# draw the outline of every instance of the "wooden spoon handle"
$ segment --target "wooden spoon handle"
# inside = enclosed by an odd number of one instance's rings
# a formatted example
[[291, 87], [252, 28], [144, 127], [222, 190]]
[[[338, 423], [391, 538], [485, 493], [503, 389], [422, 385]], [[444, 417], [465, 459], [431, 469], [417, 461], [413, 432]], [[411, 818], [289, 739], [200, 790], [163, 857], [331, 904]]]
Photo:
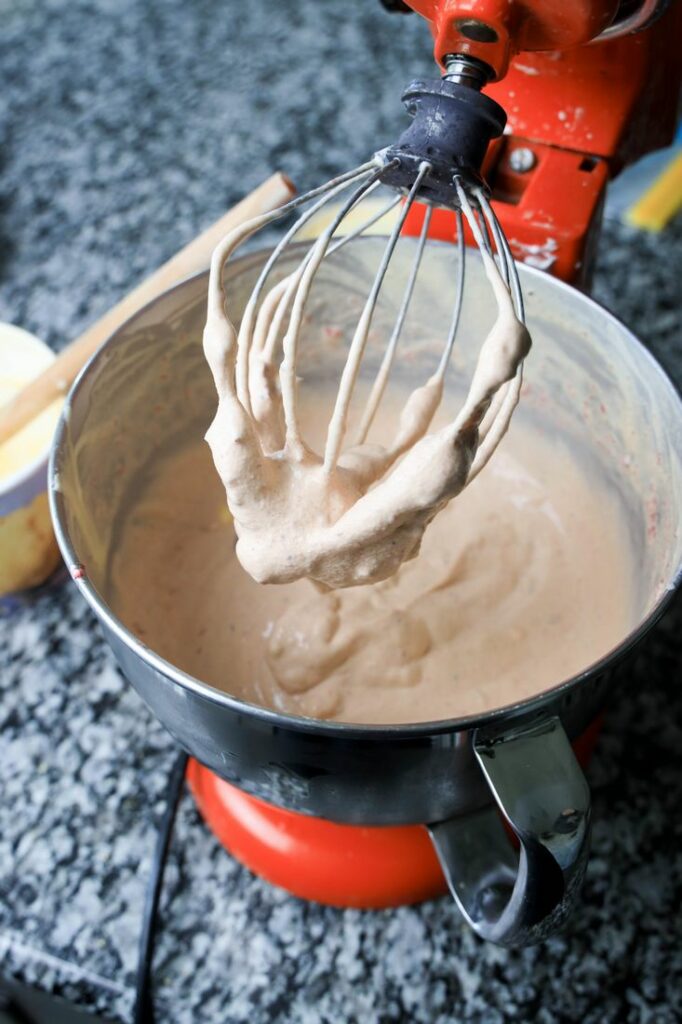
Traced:
[[287, 177], [278, 172], [268, 179], [153, 273], [60, 353], [53, 363], [0, 409], [0, 445], [8, 439], [48, 406], [52, 401], [66, 392], [81, 369], [91, 356], [113, 331], [132, 315], [172, 285], [182, 279], [207, 267], [213, 249], [225, 234], [247, 220], [283, 205], [295, 195], [295, 188]]

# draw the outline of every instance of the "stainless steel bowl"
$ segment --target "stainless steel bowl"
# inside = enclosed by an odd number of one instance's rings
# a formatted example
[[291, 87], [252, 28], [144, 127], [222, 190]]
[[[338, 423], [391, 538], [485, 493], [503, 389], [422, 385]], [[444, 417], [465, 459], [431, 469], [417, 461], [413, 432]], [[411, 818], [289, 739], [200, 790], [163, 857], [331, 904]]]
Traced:
[[[637, 573], [638, 624], [613, 652], [533, 698], [480, 716], [404, 726], [356, 726], [294, 717], [242, 702], [182, 672], [142, 643], [112, 614], [105, 597], [109, 555], [137, 477], [162, 450], [189, 436], [202, 437], [217, 404], [201, 346], [208, 276], [199, 275], [170, 290], [118, 329], [84, 369], [72, 390], [56, 435], [50, 470], [51, 507], [58, 541], [79, 589], [96, 614], [123, 671], [180, 746], [231, 783], [275, 805], [338, 822], [378, 825], [426, 823], [459, 907], [480, 936], [508, 945], [536, 941], [560, 925], [569, 910], [584, 871], [589, 838], [590, 794], [569, 742], [583, 731], [607, 703], [615, 667], [662, 613], [682, 575], [682, 402], [663, 370], [627, 329], [588, 297], [535, 270], [520, 270], [534, 346], [525, 374], [529, 386], [516, 415], [567, 441], [600, 472], [621, 501], [629, 526]], [[421, 288], [405, 329], [422, 342], [417, 360], [400, 363], [400, 374], [422, 378], [431, 358], [428, 340], [442, 338], [450, 308], [455, 248], [435, 243], [426, 250]], [[373, 237], [352, 243], [323, 265], [310, 306], [315, 323], [353, 317], [382, 242]], [[494, 316], [481, 264], [472, 256], [469, 260], [461, 339], [480, 336]], [[266, 254], [260, 251], [228, 264], [231, 310], [242, 309]], [[312, 326], [303, 341], [306, 379], [321, 380], [337, 372], [345, 354], [323, 351]], [[377, 315], [379, 329], [392, 321], [411, 256], [411, 242], [404, 241]], [[451, 389], [453, 400], [475, 357], [474, 345], [458, 342]], [[497, 807], [520, 839], [518, 857], [506, 837]]]

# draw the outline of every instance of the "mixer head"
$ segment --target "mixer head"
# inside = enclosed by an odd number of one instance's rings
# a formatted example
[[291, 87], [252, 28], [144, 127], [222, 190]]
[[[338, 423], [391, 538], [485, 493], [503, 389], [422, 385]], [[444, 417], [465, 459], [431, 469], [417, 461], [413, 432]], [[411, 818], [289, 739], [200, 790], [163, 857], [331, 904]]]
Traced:
[[[434, 59], [445, 77], [441, 83], [414, 83], [406, 92], [407, 103], [425, 108], [401, 141], [417, 153], [410, 173], [422, 158], [434, 162], [435, 190], [427, 183], [435, 205], [449, 207], [448, 172], [458, 163], [462, 177], [480, 172], [480, 159], [491, 138], [484, 169], [494, 190], [496, 211], [518, 257], [582, 288], [589, 288], [607, 180], [639, 156], [668, 144], [674, 133], [681, 68], [677, 45], [682, 29], [682, 4], [663, 0], [468, 0], [381, 0], [385, 7], [423, 16], [432, 34]], [[453, 217], [445, 208], [433, 218], [431, 233], [435, 238], [451, 238]], [[392, 183], [405, 186], [409, 157], [405, 157]], [[458, 116], [452, 116], [454, 94], [447, 82], [463, 87], [457, 90]], [[433, 138], [423, 141], [422, 123]], [[389, 148], [390, 155], [400, 151], [400, 144]]]
[[[413, 121], [397, 142], [379, 154], [388, 161], [397, 156], [401, 162], [385, 173], [383, 181], [396, 188], [409, 189], [423, 160], [432, 166], [422, 184], [421, 198], [440, 206], [458, 208], [458, 191], [452, 187], [454, 174], [465, 189], [482, 183], [481, 168], [489, 143], [503, 133], [507, 119], [504, 108], [480, 90], [506, 77], [512, 58], [520, 51], [554, 51], [603, 40], [613, 40], [651, 24], [669, 7], [666, 0], [577, 0], [569, 5], [559, 0], [407, 0], [398, 2], [382, 1], [390, 10], [417, 11], [429, 22], [434, 38], [434, 57], [444, 73], [440, 81], [414, 81], [402, 96]], [[526, 110], [525, 126], [540, 140], [548, 124], [535, 124], [533, 110]], [[516, 91], [510, 90], [506, 98], [516, 97]], [[539, 74], [533, 66], [530, 73]]]

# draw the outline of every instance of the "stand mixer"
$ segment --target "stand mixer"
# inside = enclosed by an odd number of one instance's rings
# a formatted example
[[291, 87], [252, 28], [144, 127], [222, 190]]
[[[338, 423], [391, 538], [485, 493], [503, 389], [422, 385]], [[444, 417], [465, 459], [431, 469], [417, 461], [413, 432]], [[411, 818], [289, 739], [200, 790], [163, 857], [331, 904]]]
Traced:
[[[607, 180], [631, 160], [669, 141], [673, 131], [680, 75], [676, 41], [682, 28], [681, 5], [653, 1], [583, 0], [574, 4], [533, 0], [381, 0], [390, 11], [417, 12], [428, 20], [441, 79], [411, 82], [402, 97], [412, 121], [396, 142], [377, 152], [372, 160], [229, 235], [214, 253], [209, 288], [209, 316], [223, 308], [222, 278], [226, 260], [245, 238], [288, 211], [310, 205], [266, 261], [244, 313], [235, 360], [237, 393], [250, 411], [248, 376], [253, 370], [253, 331], [267, 276], [301, 228], [328, 203], [334, 206], [326, 237], [305, 254], [297, 272], [280, 283], [263, 302], [266, 357], [253, 395], [273, 391], [275, 341], [291, 306], [310, 283], [315, 264], [356, 236], [395, 205], [395, 200], [360, 226], [344, 231], [345, 217], [381, 183], [406, 196], [361, 315], [361, 355], [379, 290], [400, 232], [420, 236], [400, 310], [356, 438], [361, 442], [385, 387], [427, 237], [459, 243], [458, 279], [453, 286], [453, 313], [442, 364], [446, 366], [458, 325], [465, 274], [464, 243], [477, 246], [485, 257], [495, 252], [520, 321], [525, 313], [514, 258], [578, 285], [588, 284]], [[296, 893], [329, 903], [371, 906], [391, 905], [437, 891], [443, 886], [432, 850], [418, 831], [395, 829], [393, 856], [387, 850], [390, 835], [309, 820], [252, 801], [192, 761], [189, 778], [197, 800], [214, 831], [251, 867]], [[521, 371], [506, 386], [508, 399], [497, 432], [503, 432], [518, 398]], [[289, 852], [283, 859], [261, 837], [271, 825], [286, 835]], [[362, 883], [342, 866], [354, 845], [361, 854], [365, 877]], [[585, 755], [595, 736], [592, 729], [580, 747]], [[350, 183], [354, 191], [344, 203], [338, 200]], [[322, 861], [329, 867], [324, 873], [314, 866]]]
[[[426, 898], [450, 888], [465, 917], [480, 936], [507, 946], [538, 941], [560, 925], [575, 900], [586, 862], [589, 829], [589, 793], [568, 739], [586, 756], [594, 737], [593, 721], [604, 705], [613, 653], [580, 675], [515, 708], [500, 709], [481, 719], [369, 728], [290, 717], [242, 702], [186, 676], [138, 642], [109, 611], [90, 570], [75, 581], [100, 618], [120, 666], [174, 737], [191, 755], [187, 778], [205, 819], [229, 849], [253, 870], [297, 895], [340, 906], [387, 907]], [[636, 156], [667, 141], [672, 131], [680, 68], [677, 58], [681, 5], [656, 2], [505, 0], [416, 0], [408, 5], [430, 21], [441, 80], [411, 83], [404, 96], [413, 120], [396, 143], [380, 150], [373, 161], [291, 203], [283, 212], [336, 195], [359, 177], [370, 188], [378, 181], [408, 196], [396, 231], [414, 235], [414, 266], [419, 267], [427, 237], [476, 246], [491, 260], [494, 252], [519, 319], [524, 319], [521, 285], [528, 282], [566, 326], [566, 339], [557, 328], [557, 366], [579, 310], [588, 358], [614, 358], [607, 372], [647, 381], [648, 415], [670, 428], [665, 457], [652, 471], [663, 495], [679, 470], [675, 439], [682, 420], [675, 390], [630, 334], [587, 298], [537, 272], [537, 267], [575, 285], [587, 285], [607, 179]], [[71, 410], [56, 439], [51, 498], [57, 536], [68, 564], [93, 564], [87, 548], [106, 533], [115, 489], [124, 485], [107, 466], [122, 453], [106, 449], [92, 454], [93, 485], [87, 478], [88, 448], [73, 456], [88, 419], [98, 418], [101, 435], [109, 438], [110, 402], [120, 402], [115, 414], [128, 423], [127, 392], [105, 384], [134, 346], [142, 379], [149, 344], [149, 373], [157, 380], [158, 323], [181, 321], [186, 307], [205, 309], [205, 282], [193, 280], [166, 295], [167, 313], [139, 317], [111, 339], [112, 358], [96, 356], [72, 392]], [[224, 279], [238, 291], [243, 338], [258, 321], [248, 298], [260, 293], [271, 258], [229, 262]], [[624, 654], [661, 612], [680, 576], [678, 541], [656, 569], [668, 586], [663, 597], [657, 590], [639, 625], [617, 650]], [[289, 236], [275, 252], [290, 280], [304, 277], [316, 249], [287, 251]], [[245, 233], [227, 238], [214, 257], [212, 286], [219, 284], [226, 258]], [[250, 347], [233, 350], [237, 387], [246, 395]], [[491, 792], [522, 847], [518, 858], [501, 827]], [[273, 320], [296, 299], [285, 286], [268, 308]], [[452, 338], [459, 318], [461, 279], [453, 284]], [[96, 511], [96, 495], [111, 478], [107, 509]], [[84, 497], [80, 513], [64, 495], [72, 488]], [[274, 219], [269, 216], [252, 223], [246, 235]], [[326, 239], [330, 252], [351, 236], [335, 239]]]

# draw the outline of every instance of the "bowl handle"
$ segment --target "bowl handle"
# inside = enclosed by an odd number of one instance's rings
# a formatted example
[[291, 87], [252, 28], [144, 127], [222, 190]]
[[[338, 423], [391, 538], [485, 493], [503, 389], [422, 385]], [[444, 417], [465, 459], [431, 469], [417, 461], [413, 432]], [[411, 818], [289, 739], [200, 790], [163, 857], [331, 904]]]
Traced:
[[[480, 937], [504, 946], [519, 946], [541, 941], [560, 928], [576, 901], [587, 863], [590, 831], [590, 790], [559, 719], [555, 717], [525, 728], [514, 729], [495, 736], [479, 731], [473, 736], [475, 754], [495, 801], [481, 809], [429, 826], [429, 831], [452, 895], [466, 920]], [[521, 849], [516, 854], [504, 823], [512, 830]]]

